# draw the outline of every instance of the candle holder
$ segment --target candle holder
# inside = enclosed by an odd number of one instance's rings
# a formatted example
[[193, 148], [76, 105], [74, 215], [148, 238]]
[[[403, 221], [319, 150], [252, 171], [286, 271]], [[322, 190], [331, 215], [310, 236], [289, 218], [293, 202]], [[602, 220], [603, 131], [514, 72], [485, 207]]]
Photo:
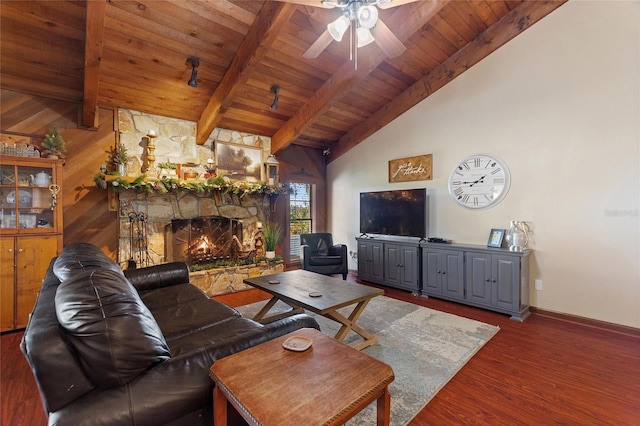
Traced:
[[153, 131], [151, 131], [146, 135], [147, 139], [146, 150], [146, 155], [143, 156], [143, 161], [142, 172], [145, 173], [149, 172], [153, 170], [155, 166], [155, 148], [154, 139], [157, 137]]

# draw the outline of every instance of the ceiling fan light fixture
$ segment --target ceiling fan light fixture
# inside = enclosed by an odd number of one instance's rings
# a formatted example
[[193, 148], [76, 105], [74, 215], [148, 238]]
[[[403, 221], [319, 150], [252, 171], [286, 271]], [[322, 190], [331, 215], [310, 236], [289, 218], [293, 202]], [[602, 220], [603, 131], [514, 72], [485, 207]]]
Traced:
[[358, 27], [356, 31], [357, 39], [357, 46], [358, 48], [363, 47], [373, 42], [374, 38], [369, 29], [364, 27]]
[[327, 29], [329, 33], [333, 39], [339, 42], [341, 41], [343, 36], [350, 24], [350, 20], [344, 15], [343, 15], [327, 25]]
[[357, 18], [359, 26], [364, 28], [369, 29], [373, 28], [376, 24], [378, 19], [378, 11], [376, 7], [370, 5], [366, 5], [358, 8], [357, 13]]

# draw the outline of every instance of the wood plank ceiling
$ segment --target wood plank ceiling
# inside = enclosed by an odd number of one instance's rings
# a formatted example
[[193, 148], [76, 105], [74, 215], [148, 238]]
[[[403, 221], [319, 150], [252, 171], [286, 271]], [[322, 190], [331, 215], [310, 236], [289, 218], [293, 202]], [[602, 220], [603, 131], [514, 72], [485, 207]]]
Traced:
[[[272, 151], [276, 153], [292, 143], [320, 149], [330, 148], [329, 162], [353, 147], [563, 4], [566, 1], [465, 0], [445, 1], [421, 0], [378, 11], [380, 18], [407, 47], [399, 57], [388, 58], [374, 42], [357, 50], [357, 69], [350, 57], [348, 36], [330, 44], [316, 59], [305, 59], [302, 55], [340, 14], [339, 10], [276, 1], [216, 0], [95, 0], [87, 1], [0, 1], [0, 87], [46, 97], [83, 103], [82, 125], [96, 127], [96, 106], [121, 107], [198, 122], [198, 143], [203, 143], [215, 126], [272, 137]], [[196, 88], [187, 85], [192, 70], [186, 59], [192, 55], [200, 60]], [[280, 87], [278, 110], [271, 110], [273, 84]]]

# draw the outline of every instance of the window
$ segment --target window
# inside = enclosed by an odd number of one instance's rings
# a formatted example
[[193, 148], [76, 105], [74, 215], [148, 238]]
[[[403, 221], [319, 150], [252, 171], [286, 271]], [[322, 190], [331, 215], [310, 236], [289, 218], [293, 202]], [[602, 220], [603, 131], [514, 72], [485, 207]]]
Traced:
[[290, 202], [289, 206], [290, 212], [290, 247], [289, 260], [300, 260], [300, 234], [312, 232], [312, 201], [311, 197], [312, 191], [312, 185], [301, 183], [289, 183], [290, 193]]

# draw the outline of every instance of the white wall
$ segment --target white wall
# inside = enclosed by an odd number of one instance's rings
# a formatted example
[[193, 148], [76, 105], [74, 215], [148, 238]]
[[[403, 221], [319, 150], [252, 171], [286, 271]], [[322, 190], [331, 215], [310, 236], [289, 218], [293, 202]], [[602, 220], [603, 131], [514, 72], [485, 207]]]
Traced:
[[[530, 304], [549, 311], [561, 312], [640, 328], [640, 117], [640, 2], [572, 1], [552, 13], [490, 56], [328, 166], [330, 228], [336, 242], [344, 242], [355, 252], [358, 233], [358, 196], [360, 191], [426, 187], [430, 198], [430, 235], [451, 239], [455, 242], [485, 245], [490, 228], [508, 228], [510, 220], [528, 220], [534, 227]], [[471, 211], [457, 205], [448, 195], [447, 180], [453, 166], [466, 156], [481, 152], [494, 154], [506, 162], [513, 178], [508, 196], [498, 205], [486, 211]], [[387, 160], [433, 153], [434, 180], [406, 184], [388, 184]], [[543, 279], [543, 291], [533, 291], [534, 278]], [[356, 262], [350, 261], [350, 269], [357, 269]]]

